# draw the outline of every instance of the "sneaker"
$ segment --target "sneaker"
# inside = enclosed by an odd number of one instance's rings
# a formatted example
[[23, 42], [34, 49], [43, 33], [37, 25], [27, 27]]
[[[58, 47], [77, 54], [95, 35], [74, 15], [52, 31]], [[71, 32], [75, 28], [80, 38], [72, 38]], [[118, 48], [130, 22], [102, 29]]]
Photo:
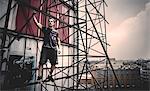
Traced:
[[52, 76], [48, 75], [48, 77], [43, 81], [46, 82], [50, 81], [54, 82], [54, 78], [53, 80]]
[[42, 76], [38, 76], [37, 79], [37, 80], [41, 80], [42, 78]]

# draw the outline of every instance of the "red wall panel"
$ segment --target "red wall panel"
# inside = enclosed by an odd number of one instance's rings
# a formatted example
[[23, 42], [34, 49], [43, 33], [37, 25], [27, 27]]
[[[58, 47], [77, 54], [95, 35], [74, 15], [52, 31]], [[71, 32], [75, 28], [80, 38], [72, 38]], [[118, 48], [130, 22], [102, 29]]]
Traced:
[[[33, 16], [33, 10], [31, 8], [24, 6], [20, 4], [19, 4], [17, 13], [16, 22], [16, 31], [22, 33], [29, 34], [27, 35], [37, 36], [37, 27], [34, 22], [33, 19], [32, 14]], [[49, 14], [60, 19], [62, 21], [68, 24], [69, 24], [69, 17], [65, 15], [69, 15], [68, 11], [67, 13], [66, 11], [67, 9], [62, 3], [58, 2], [54, 2], [54, 0], [48, 0], [48, 1], [43, 3], [42, 7], [42, 11], [47, 12], [49, 12]], [[67, 27], [67, 25], [61, 22], [57, 21], [56, 25], [55, 26], [56, 30], [58, 27], [59, 35], [59, 36], [62, 42], [67, 43], [69, 43], [69, 38], [67, 38], [69, 35], [69, 27]], [[25, 0], [26, 3], [34, 7], [39, 8], [40, 4], [41, 1], [39, 0]], [[45, 25], [47, 28], [48, 24], [48, 19], [49, 17], [42, 14], [41, 15], [41, 23], [42, 23], [44, 27]], [[37, 19], [39, 19], [40, 15], [38, 12], [36, 15]], [[43, 36], [43, 34], [41, 31], [40, 36]], [[65, 11], [64, 10], [65, 9], [66, 9]], [[66, 14], [64, 15], [62, 14]]]

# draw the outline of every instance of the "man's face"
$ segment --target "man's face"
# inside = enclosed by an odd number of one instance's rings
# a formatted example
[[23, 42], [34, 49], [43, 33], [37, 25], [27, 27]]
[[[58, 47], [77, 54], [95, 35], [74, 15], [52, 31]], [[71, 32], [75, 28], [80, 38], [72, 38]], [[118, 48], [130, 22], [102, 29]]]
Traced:
[[49, 24], [49, 27], [53, 27], [55, 24], [55, 23], [54, 19], [50, 19], [48, 20]]

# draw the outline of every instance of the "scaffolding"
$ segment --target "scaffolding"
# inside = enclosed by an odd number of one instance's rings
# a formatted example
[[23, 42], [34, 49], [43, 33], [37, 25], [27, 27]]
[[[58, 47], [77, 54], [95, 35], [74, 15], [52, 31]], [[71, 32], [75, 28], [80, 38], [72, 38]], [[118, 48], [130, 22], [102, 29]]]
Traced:
[[[16, 40], [20, 40], [24, 37], [24, 47], [23, 64], [27, 58], [26, 57], [26, 50], [28, 49], [27, 45], [29, 39], [34, 40], [37, 45], [35, 51], [36, 49], [35, 62], [35, 68], [30, 70], [33, 75], [33, 80], [29, 79], [23, 82], [23, 85], [19, 85], [20, 83], [16, 86], [10, 88], [19, 89], [30, 87], [28, 88], [35, 91], [39, 90], [43, 91], [47, 91], [52, 88], [55, 91], [66, 91], [83, 90], [88, 91], [93, 90], [103, 91], [105, 85], [109, 89], [108, 74], [109, 74], [108, 70], [112, 70], [117, 83], [120, 86], [119, 82], [115, 73], [109, 57], [107, 52], [107, 48], [109, 45], [107, 42], [107, 31], [106, 27], [108, 23], [105, 16], [105, 7], [107, 7], [107, 3], [103, 0], [39, 0], [40, 4], [36, 7], [32, 4], [30, 4], [24, 0], [7, 0], [8, 2], [7, 12], [0, 17], [0, 23], [5, 17], [5, 22], [4, 26], [0, 28], [0, 37], [2, 41], [1, 44], [1, 68], [2, 66], [2, 61], [4, 58], [6, 51], [7, 62], [10, 61], [10, 53], [11, 47]], [[38, 12], [39, 21], [46, 25], [46, 17], [50, 17], [54, 18], [57, 22], [56, 29], [64, 29], [62, 34], [67, 31], [68, 35], [61, 38], [62, 46], [61, 51], [63, 52], [59, 56], [59, 60], [61, 60], [61, 65], [57, 67], [55, 72], [53, 75], [56, 82], [52, 83], [51, 82], [47, 83], [39, 82], [36, 81], [37, 73], [38, 68], [36, 68], [38, 63], [39, 47], [40, 42], [42, 42], [42, 36], [39, 36], [41, 32], [37, 32], [37, 36], [31, 35], [27, 32], [22, 32], [29, 24], [33, 17], [34, 13], [30, 14], [32, 15], [26, 19], [26, 23], [21, 27], [19, 31], [13, 31], [13, 29], [9, 28], [9, 23], [11, 15], [11, 12], [14, 8], [19, 6], [23, 8], [24, 7], [32, 10]], [[100, 82], [96, 75], [96, 71], [101, 69], [105, 71], [101, 75]], [[43, 71], [46, 77], [50, 68], [46, 65]], [[22, 67], [27, 67], [24, 63]], [[44, 16], [43, 21], [43, 23], [41, 17]], [[35, 1], [33, 0], [26, 0], [29, 1]], [[67, 9], [61, 9], [65, 7]], [[67, 53], [65, 52], [67, 48]], [[64, 62], [67, 60], [66, 64]], [[90, 78], [90, 83], [89, 81]]]

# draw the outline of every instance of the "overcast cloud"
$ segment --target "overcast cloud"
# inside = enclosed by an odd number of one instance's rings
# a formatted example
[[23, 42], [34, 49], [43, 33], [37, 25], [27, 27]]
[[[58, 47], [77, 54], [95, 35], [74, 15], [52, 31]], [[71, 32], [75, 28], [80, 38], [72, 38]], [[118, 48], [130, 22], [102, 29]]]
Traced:
[[[108, 27], [108, 40], [111, 45], [109, 48], [109, 53], [110, 57], [113, 57], [117, 59], [129, 59], [146, 58], [150, 58], [150, 19], [150, 2], [147, 1], [149, 0], [133, 0], [135, 3], [133, 2], [131, 3], [132, 0], [115, 0], [114, 1], [124, 1], [124, 4], [127, 4], [126, 6], [124, 6], [123, 4], [121, 9], [116, 10], [114, 7], [115, 16], [114, 17], [112, 12], [111, 16], [112, 14], [112, 19], [109, 15], [110, 24]], [[113, 7], [118, 5], [112, 5], [112, 6]], [[111, 11], [113, 11], [113, 8], [111, 8]], [[129, 7], [125, 9], [125, 8], [127, 6]], [[113, 0], [111, 0], [112, 2], [113, 2]], [[127, 3], [129, 3], [129, 5], [128, 5]], [[119, 6], [120, 8], [121, 6], [121, 5]], [[118, 3], [120, 2], [115, 2]], [[139, 6], [138, 8], [136, 7]], [[115, 14], [117, 13], [118, 15]], [[115, 4], [114, 2], [113, 4]], [[131, 8], [133, 9], [130, 9]], [[119, 17], [116, 17], [117, 16]], [[111, 24], [112, 23], [114, 24]]]

